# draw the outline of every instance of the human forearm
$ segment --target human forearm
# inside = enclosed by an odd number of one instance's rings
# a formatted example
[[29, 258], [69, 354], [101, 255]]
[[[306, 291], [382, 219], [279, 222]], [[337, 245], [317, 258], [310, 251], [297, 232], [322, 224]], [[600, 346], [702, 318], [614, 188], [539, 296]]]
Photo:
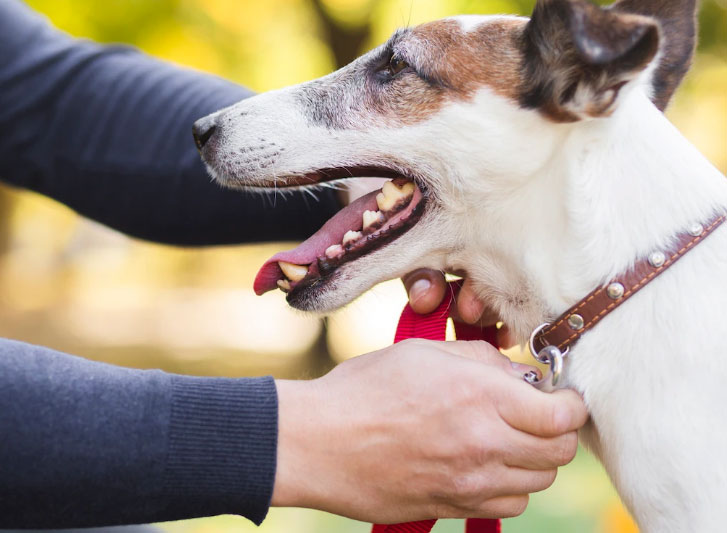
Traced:
[[82, 214], [135, 237], [178, 245], [205, 245], [306, 238], [339, 208], [331, 190], [320, 193], [320, 204], [297, 193], [285, 199], [263, 198], [223, 189], [210, 180], [192, 142], [191, 127], [196, 119], [250, 95], [249, 91], [222, 79], [165, 63], [126, 47], [108, 47], [72, 38], [47, 25], [43, 19], [15, 0], [0, 1], [0, 127], [4, 133], [0, 140], [0, 180], [53, 197]]
[[63, 528], [151, 522], [232, 513], [260, 522], [266, 514], [273, 485], [277, 428], [277, 397], [272, 379], [230, 379], [178, 376], [155, 371], [139, 371], [97, 363], [38, 347], [0, 339], [0, 435], [0, 528]]

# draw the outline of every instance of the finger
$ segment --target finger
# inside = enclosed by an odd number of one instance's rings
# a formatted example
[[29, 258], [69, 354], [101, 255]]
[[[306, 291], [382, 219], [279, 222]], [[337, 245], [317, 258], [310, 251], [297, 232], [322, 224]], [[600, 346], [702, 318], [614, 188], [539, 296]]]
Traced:
[[478, 296], [475, 291], [471, 278], [465, 279], [461, 289], [457, 297], [457, 311], [460, 319], [464, 322], [470, 324], [477, 324], [483, 316], [487, 307], [483, 301]]
[[531, 366], [513, 362], [496, 348], [490, 344], [484, 341], [428, 341], [434, 343], [440, 349], [450, 354], [458, 356], [482, 363], [499, 367], [520, 381], [524, 375], [531, 371], [538, 372], [538, 368]]
[[538, 492], [546, 489], [552, 485], [555, 480], [557, 473], [557, 469], [553, 468], [545, 470], [532, 470], [510, 467], [507, 471], [501, 478], [498, 484], [498, 492], [503, 495], [510, 495], [514, 496]]
[[497, 348], [485, 341], [433, 341], [439, 349], [447, 353], [490, 365], [494, 365], [502, 368], [512, 370], [511, 362], [509, 358], [500, 352]]
[[512, 383], [507, 394], [498, 395], [497, 409], [499, 413], [510, 426], [524, 432], [543, 437], [555, 437], [578, 429], [587, 421], [588, 413], [582, 399], [579, 394], [572, 390], [566, 389], [556, 391], [552, 393], [544, 393], [523, 382], [521, 383]]
[[500, 321], [499, 314], [493, 309], [486, 305], [479, 318], [479, 320], [475, 320], [475, 322], [468, 322], [464, 319], [462, 317], [459, 311], [459, 300], [457, 300], [457, 304], [450, 311], [450, 315], [454, 321], [467, 324], [475, 324], [481, 327], [487, 327], [495, 325]]
[[421, 314], [426, 314], [435, 310], [442, 301], [447, 291], [447, 286], [444, 276], [441, 272], [428, 269], [418, 269], [404, 276], [402, 280], [408, 295], [410, 305], [415, 312]]
[[491, 307], [481, 300], [474, 289], [474, 285], [469, 279], [465, 279], [456, 297], [456, 304], [450, 313], [454, 321], [470, 324], [476, 324], [482, 327], [486, 327], [494, 325], [500, 321], [499, 314]]
[[529, 497], [526, 493], [521, 495], [496, 497], [485, 501], [476, 509], [466, 514], [465, 518], [510, 518], [521, 515], [526, 509], [529, 501]]
[[497, 331], [497, 341], [499, 346], [504, 349], [509, 349], [517, 344], [515, 337], [509, 327], [504, 323]]
[[549, 470], [571, 463], [577, 451], [578, 440], [577, 433], [573, 431], [556, 437], [544, 438], [520, 432], [508, 436], [510, 444], [504, 451], [504, 461], [506, 465], [514, 468], [532, 470]]

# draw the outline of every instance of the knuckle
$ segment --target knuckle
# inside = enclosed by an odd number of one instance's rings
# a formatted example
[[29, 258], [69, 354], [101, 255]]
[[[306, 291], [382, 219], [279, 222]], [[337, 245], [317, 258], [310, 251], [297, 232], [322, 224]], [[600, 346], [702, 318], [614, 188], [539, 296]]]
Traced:
[[502, 518], [510, 518], [514, 517], [519, 516], [524, 513], [527, 508], [529, 501], [529, 495], [522, 495], [511, 498], [508, 503], [502, 511]]
[[474, 512], [481, 506], [483, 501], [490, 497], [492, 492], [488, 487], [487, 477], [479, 473], [474, 473], [454, 477], [450, 482], [448, 493], [448, 497], [445, 503], [454, 508], [458, 509], [462, 518], [462, 511]]
[[469, 450], [471, 453], [471, 458], [475, 461], [477, 466], [487, 465], [500, 459], [502, 452], [501, 446], [498, 446], [497, 441], [493, 441], [492, 434], [492, 430], [488, 424], [482, 424], [480, 428], [477, 428], [472, 431], [471, 440], [469, 446]]
[[405, 339], [399, 342], [398, 345], [400, 348], [409, 349], [420, 349], [424, 347], [425, 341], [421, 339], [413, 338]]
[[453, 400], [467, 410], [469, 406], [478, 405], [475, 403], [482, 395], [482, 387], [481, 383], [474, 379], [471, 379], [467, 376], [463, 376], [464, 379], [460, 379], [455, 390], [451, 391], [453, 396]]
[[466, 475], [455, 476], [452, 481], [452, 495], [457, 505], [461, 505], [465, 504], [470, 500], [477, 497], [481, 490], [481, 484], [477, 476], [470, 474], [464, 474]]

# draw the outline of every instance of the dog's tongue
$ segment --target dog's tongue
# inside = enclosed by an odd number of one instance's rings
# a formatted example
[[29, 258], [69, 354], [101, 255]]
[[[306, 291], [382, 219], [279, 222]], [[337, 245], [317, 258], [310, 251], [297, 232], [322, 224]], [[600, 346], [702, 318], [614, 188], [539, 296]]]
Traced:
[[277, 288], [277, 281], [285, 278], [278, 265], [278, 260], [299, 265], [317, 264], [317, 258], [323, 256], [327, 248], [334, 244], [340, 244], [345, 233], [350, 230], [359, 231], [362, 226], [362, 216], [365, 210], [377, 210], [376, 196], [380, 191], [376, 190], [359, 198], [340, 211], [324, 224], [322, 228], [304, 242], [294, 249], [278, 253], [265, 262], [256, 276], [253, 287], [256, 294], [259, 295]]

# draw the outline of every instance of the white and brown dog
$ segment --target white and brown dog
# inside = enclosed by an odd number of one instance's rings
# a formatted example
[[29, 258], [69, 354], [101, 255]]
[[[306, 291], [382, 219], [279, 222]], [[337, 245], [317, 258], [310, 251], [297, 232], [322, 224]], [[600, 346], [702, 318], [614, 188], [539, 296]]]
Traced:
[[[202, 119], [195, 125], [197, 142], [212, 175], [225, 186], [260, 189], [314, 186], [333, 180], [364, 175], [393, 178], [385, 187], [350, 204], [298, 248], [278, 254], [264, 265], [254, 285], [258, 294], [280, 286], [293, 307], [324, 313], [346, 304], [377, 283], [422, 267], [465, 273], [523, 341], [534, 327], [555, 317], [592, 290], [654, 250], [668, 246], [676, 234], [727, 209], [727, 181], [661, 114], [688, 67], [695, 43], [695, 0], [623, 0], [604, 10], [583, 0], [540, 0], [531, 18], [507, 16], [468, 16], [442, 20], [399, 31], [387, 43], [322, 79], [254, 97]], [[603, 462], [625, 503], [645, 532], [725, 531], [721, 506], [727, 502], [727, 428], [725, 410], [727, 403], [727, 228], [722, 228], [584, 336], [566, 362], [563, 384], [582, 392], [592, 417], [581, 438]]]

